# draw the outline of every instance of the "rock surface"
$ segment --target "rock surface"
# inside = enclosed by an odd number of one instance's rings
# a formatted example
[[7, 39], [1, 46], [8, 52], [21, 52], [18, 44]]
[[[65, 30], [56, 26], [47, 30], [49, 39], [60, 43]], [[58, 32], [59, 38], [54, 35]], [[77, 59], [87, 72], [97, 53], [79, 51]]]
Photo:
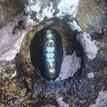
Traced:
[[[78, 72], [71, 78], [58, 82], [48, 83], [44, 83], [37, 85], [35, 85], [35, 91], [36, 89], [34, 96], [31, 96], [31, 95], [33, 91], [31, 89], [30, 91], [26, 90], [26, 83], [21, 82], [26, 78], [28, 78], [26, 74], [24, 78], [20, 78], [20, 75], [17, 74], [20, 72], [17, 72], [15, 65], [14, 57], [11, 57], [11, 53], [9, 53], [9, 57], [7, 54], [7, 57], [3, 57], [5, 60], [10, 58], [14, 60], [10, 61], [1, 61], [0, 59], [0, 106], [17, 107], [30, 107], [33, 105], [38, 107], [37, 104], [41, 106], [40, 107], [45, 106], [49, 106], [51, 105], [57, 107], [62, 104], [67, 106], [68, 107], [106, 107], [107, 105], [107, 97], [106, 93], [107, 89], [107, 46], [106, 44], [107, 40], [105, 36], [104, 37], [105, 43], [104, 43], [105, 45], [99, 50], [97, 55], [95, 59], [91, 60], [89, 60], [91, 59], [85, 60], [85, 66], [83, 70], [79, 72]], [[99, 26], [95, 26], [97, 22], [94, 20], [93, 22], [93, 16], [97, 18], [98, 17], [102, 16], [101, 12], [102, 13], [103, 11], [104, 21], [106, 17], [104, 15], [106, 12], [106, 7], [105, 0], [80, 0], [80, 9], [79, 7], [77, 18], [79, 19], [79, 23], [81, 24], [83, 28], [87, 30], [90, 34], [94, 31], [99, 33], [99, 30], [102, 25], [102, 23], [101, 23], [97, 25], [101, 24], [100, 28]], [[0, 25], [2, 28], [0, 31], [0, 40], [2, 40], [5, 47], [6, 48], [2, 47], [1, 41], [0, 44], [0, 52], [5, 52], [9, 49], [10, 50], [14, 48], [14, 44], [17, 44], [16, 40], [21, 42], [23, 38], [22, 37], [20, 41], [20, 33], [19, 31], [19, 35], [12, 36], [11, 33], [7, 33], [7, 30], [2, 29], [7, 28], [11, 30], [8, 32], [12, 32], [11, 28], [13, 28], [13, 26], [10, 27], [8, 23], [12, 19], [14, 19], [14, 15], [8, 15], [11, 13], [7, 10], [6, 9], [5, 13], [6, 15], [6, 11], [8, 11], [9, 14], [8, 13], [6, 17], [2, 11], [0, 13], [1, 14]], [[7, 37], [5, 37], [1, 31], [4, 31]], [[1, 0], [0, 3], [1, 6], [1, 2], [7, 1], [9, 0]], [[97, 40], [97, 41], [103, 43], [104, 41]], [[17, 22], [10, 22], [13, 23], [12, 25]], [[88, 74], [93, 73], [92, 76]], [[18, 44], [18, 50], [20, 46]], [[17, 53], [19, 51], [13, 51]], [[39, 79], [41, 78], [37, 77], [35, 78]], [[5, 17], [4, 20], [3, 19], [4, 15]], [[4, 26], [2, 25], [8, 25], [6, 26], [2, 27]], [[58, 95], [60, 96], [58, 100]], [[29, 81], [29, 78], [26, 80]], [[10, 44], [8, 47], [8, 43]], [[2, 55], [3, 56], [1, 53], [0, 56]], [[104, 22], [103, 25], [105, 24]], [[11, 35], [12, 37], [9, 36]], [[3, 40], [5, 39], [6, 41]], [[42, 103], [44, 102], [45, 104]], [[51, 102], [52, 104], [49, 103]]]
[[15, 58], [16, 53], [18, 53], [20, 48], [21, 43], [26, 33], [26, 31], [21, 31], [16, 34], [12, 34], [13, 30], [13, 29], [18, 21], [18, 19], [13, 22], [11, 22], [4, 27], [0, 30], [0, 50], [1, 48], [0, 53], [0, 60], [3, 60], [10, 61]]

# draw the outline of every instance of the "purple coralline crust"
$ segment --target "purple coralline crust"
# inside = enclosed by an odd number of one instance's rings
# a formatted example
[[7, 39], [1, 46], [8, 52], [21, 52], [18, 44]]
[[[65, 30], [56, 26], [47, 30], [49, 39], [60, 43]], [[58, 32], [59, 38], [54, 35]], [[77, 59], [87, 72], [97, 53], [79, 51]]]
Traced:
[[0, 30], [0, 60], [3, 60], [10, 61], [15, 58], [15, 56], [19, 51], [21, 43], [26, 33], [27, 32], [23, 30], [15, 34], [12, 34], [13, 30], [13, 29], [17, 23], [20, 19], [20, 16], [19, 16], [17, 17], [16, 17], [14, 21], [9, 23], [1, 29]]

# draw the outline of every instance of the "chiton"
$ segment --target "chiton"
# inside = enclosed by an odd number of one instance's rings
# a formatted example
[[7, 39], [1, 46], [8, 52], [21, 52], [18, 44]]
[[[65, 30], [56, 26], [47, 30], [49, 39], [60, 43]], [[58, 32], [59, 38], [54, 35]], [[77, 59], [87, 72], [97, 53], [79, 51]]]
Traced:
[[38, 69], [43, 77], [48, 80], [54, 80], [58, 77], [60, 72], [61, 66], [63, 55], [63, 49], [62, 40], [60, 34], [54, 29], [50, 27], [45, 27], [47, 28], [44, 28], [38, 32], [36, 33], [31, 42], [30, 48], [30, 52], [32, 64], [36, 70], [38, 67]]
[[[54, 82], [68, 78], [66, 75], [69, 71], [72, 73], [72, 70], [75, 66], [75, 64], [70, 61], [64, 62], [64, 58], [71, 55], [75, 52], [76, 56], [79, 57], [80, 57], [82, 63], [82, 55], [79, 53], [83, 53], [79, 50], [81, 49], [81, 45], [77, 43], [77, 40], [75, 40], [75, 35], [71, 30], [66, 23], [66, 20], [60, 19], [54, 18], [56, 19], [51, 19], [47, 21], [49, 22], [43, 22], [38, 25], [33, 26], [26, 35], [23, 40], [21, 46], [19, 54], [20, 65], [18, 72], [19, 73], [21, 78], [26, 82], [27, 86], [31, 86], [30, 87], [35, 89], [35, 87], [43, 84], [48, 82], [49, 81], [53, 80]], [[72, 69], [67, 71], [66, 66], [67, 68], [66, 64], [70, 64], [69, 65]], [[51, 68], [55, 69], [51, 71], [48, 70]], [[63, 68], [63, 73], [64, 75], [62, 75], [62, 70]], [[54, 47], [50, 49], [49, 48], [49, 47]], [[73, 64], [73, 68], [71, 67]], [[63, 65], [64, 63], [65, 67]], [[63, 76], [65, 76], [64, 79]], [[48, 41], [50, 40], [51, 42]], [[72, 58], [71, 59], [72, 61]], [[51, 65], [53, 66], [50, 66]]]

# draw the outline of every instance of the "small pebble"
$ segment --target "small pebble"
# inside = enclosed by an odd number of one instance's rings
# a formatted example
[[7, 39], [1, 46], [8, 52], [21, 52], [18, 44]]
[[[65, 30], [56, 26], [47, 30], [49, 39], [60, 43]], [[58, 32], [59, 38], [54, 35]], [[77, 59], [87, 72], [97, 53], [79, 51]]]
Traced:
[[93, 72], [89, 73], [87, 74], [89, 75], [87, 75], [89, 79], [94, 78], [94, 76], [95, 76]]

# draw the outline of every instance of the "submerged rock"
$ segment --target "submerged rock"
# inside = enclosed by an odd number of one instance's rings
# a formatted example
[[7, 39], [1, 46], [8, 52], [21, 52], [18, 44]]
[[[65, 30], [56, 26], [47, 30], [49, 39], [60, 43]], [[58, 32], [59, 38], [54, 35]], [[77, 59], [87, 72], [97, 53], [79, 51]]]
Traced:
[[35, 25], [45, 20], [45, 21], [51, 18], [59, 17], [63, 17], [67, 15], [72, 16], [70, 17], [75, 17], [76, 15], [79, 3], [79, 0], [72, 1], [70, 0], [54, 0], [56, 1], [44, 0], [45, 1], [41, 0], [27, 0], [28, 2], [28, 3], [25, 7], [24, 12], [25, 14], [24, 15], [25, 21], [27, 26], [30, 26]]
[[[35, 22], [36, 26], [34, 26], [28, 31], [23, 34], [20, 29], [18, 34], [11, 35], [12, 29], [13, 31], [13, 26], [5, 27], [1, 30], [0, 41], [1, 39], [0, 46], [0, 52], [2, 52], [1, 57], [3, 60], [7, 60], [11, 61], [13, 59], [17, 52], [19, 52], [16, 57], [15, 62], [18, 70], [16, 72], [16, 68], [10, 68], [13, 66], [6, 62], [7, 63], [0, 62], [0, 106], [9, 106], [32, 107], [32, 103], [34, 107], [58, 106], [83, 107], [89, 107], [90, 104], [93, 104], [94, 107], [101, 105], [106, 107], [106, 101], [107, 97], [106, 93], [107, 87], [107, 45], [102, 48], [99, 52], [95, 42], [91, 40], [87, 33], [82, 33], [83, 31], [77, 36], [73, 34], [80, 29], [81, 31], [80, 25], [76, 26], [72, 25], [70, 31], [65, 22], [69, 20], [64, 17], [60, 17], [58, 16], [68, 15], [68, 17], [75, 16], [79, 0], [55, 0], [53, 1], [47, 0], [29, 0], [29, 3], [32, 3], [32, 1], [37, 1], [36, 9], [41, 6], [41, 10], [40, 11], [34, 9], [38, 13], [32, 12], [27, 11], [27, 17], [25, 17], [25, 21], [28, 21], [30, 25], [33, 17]], [[63, 56], [62, 66], [63, 75], [58, 76], [64, 78], [59, 78], [60, 81], [46, 81], [40, 73], [34, 67], [31, 62], [30, 51], [30, 44], [35, 34], [44, 28], [49, 25], [55, 25], [52, 28], [56, 29], [62, 36], [61, 36], [63, 44], [64, 51]], [[98, 23], [92, 23], [98, 18], [93, 18], [91, 17], [97, 13], [99, 14], [96, 16], [100, 16], [99, 13], [100, 13], [98, 8], [94, 9], [99, 11], [95, 12], [93, 7], [96, 7], [96, 5], [92, 5], [97, 1], [95, 0], [81, 0], [82, 6], [82, 11], [80, 11], [80, 16], [82, 17], [80, 20], [81, 25], [87, 24], [95, 26]], [[83, 14], [87, 14], [87, 9], [91, 9], [93, 10], [92, 14], [87, 15], [87, 17]], [[49, 17], [45, 17], [47, 10], [49, 10]], [[1, 0], [0, 3], [6, 1], [15, 1], [13, 0]], [[8, 11], [9, 16], [5, 16], [9, 18], [13, 15]], [[106, 90], [98, 95], [98, 94], [101, 89]], [[24, 3], [25, 0], [21, 1], [22, 0], [16, 1]], [[56, 98], [57, 95], [62, 96], [61, 98]], [[76, 27], [76, 29], [73, 33], [72, 29]], [[62, 27], [62, 21], [59, 21], [64, 18], [63, 23]], [[51, 16], [53, 17], [51, 19], [47, 20]], [[55, 17], [59, 18], [57, 22]], [[83, 28], [87, 29], [87, 25]], [[35, 15], [38, 20], [35, 20]], [[106, 20], [106, 18], [104, 15], [104, 20]], [[43, 18], [45, 21], [41, 22]], [[52, 6], [50, 2], [53, 2]], [[74, 21], [70, 20], [71, 24], [72, 22]], [[28, 6], [27, 4], [25, 11]], [[53, 10], [51, 14], [51, 9]], [[106, 24], [104, 21], [104, 26]], [[39, 2], [40, 1], [40, 5], [39, 6]], [[53, 15], [54, 9], [55, 11]], [[106, 0], [99, 0], [102, 1]], [[85, 22], [84, 17], [86, 20]], [[45, 23], [46, 20], [48, 21]], [[102, 23], [98, 24], [99, 25]], [[105, 41], [106, 43], [106, 38]], [[19, 50], [20, 47], [20, 52]]]
[[73, 31], [78, 31], [79, 33], [78, 32], [76, 39], [77, 37], [78, 42], [79, 40], [81, 44], [84, 50], [84, 51], [89, 59], [94, 59], [96, 56], [98, 52], [99, 48], [96, 43], [96, 41], [92, 40], [91, 39], [90, 35], [86, 32], [84, 32], [82, 28], [79, 26], [77, 22], [73, 21], [74, 22], [68, 22], [68, 23], [70, 27]]
[[18, 18], [15, 18], [17, 19], [13, 22], [8, 23], [6, 27], [5, 25], [0, 31], [0, 50], [1, 48], [0, 53], [0, 60], [4, 60], [9, 61], [13, 60], [18, 52], [19, 52], [21, 43], [23, 39], [26, 34], [26, 31], [21, 31], [16, 34], [13, 35], [12, 32], [14, 27], [18, 20]]
[[77, 58], [76, 53], [71, 54], [73, 55], [68, 55], [64, 57], [62, 64], [62, 65], [59, 77], [55, 80], [57, 81], [67, 79], [74, 76], [74, 75], [81, 67], [81, 62], [82, 62], [80, 57], [78, 57]]
[[98, 96], [96, 100], [96, 103], [92, 105], [88, 106], [91, 107], [106, 107], [107, 105], [107, 91], [100, 91]]

